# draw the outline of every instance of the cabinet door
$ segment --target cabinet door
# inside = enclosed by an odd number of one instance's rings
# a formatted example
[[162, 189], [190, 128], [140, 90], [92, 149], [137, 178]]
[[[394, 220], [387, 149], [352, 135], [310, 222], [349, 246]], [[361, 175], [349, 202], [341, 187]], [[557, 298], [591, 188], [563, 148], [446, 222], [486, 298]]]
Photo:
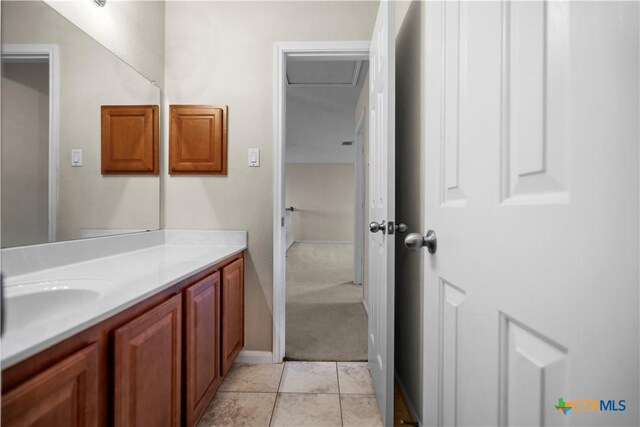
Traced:
[[243, 259], [241, 258], [223, 268], [222, 281], [222, 368], [223, 377], [228, 372], [238, 354], [244, 345], [244, 278]]
[[158, 174], [159, 109], [157, 105], [115, 105], [103, 106], [101, 108], [102, 128], [101, 135], [102, 139], [101, 162], [103, 175], [116, 174]]
[[114, 398], [115, 410], [114, 418], [116, 426], [156, 426], [180, 426], [181, 339], [181, 295], [177, 295], [161, 304], [114, 331], [115, 344], [114, 353], [115, 373], [115, 394]]
[[200, 174], [227, 175], [227, 106], [199, 105], [170, 105], [169, 110], [170, 115], [169, 136], [169, 171], [170, 175], [181, 174]]
[[98, 347], [95, 343], [70, 356], [3, 395], [2, 400], [2, 426], [41, 426], [45, 427], [64, 426], [98, 426]]
[[195, 425], [203, 413], [221, 383], [220, 348], [220, 273], [216, 272], [186, 289], [185, 294], [185, 318], [186, 326], [185, 330], [186, 350], [186, 425], [191, 426]]

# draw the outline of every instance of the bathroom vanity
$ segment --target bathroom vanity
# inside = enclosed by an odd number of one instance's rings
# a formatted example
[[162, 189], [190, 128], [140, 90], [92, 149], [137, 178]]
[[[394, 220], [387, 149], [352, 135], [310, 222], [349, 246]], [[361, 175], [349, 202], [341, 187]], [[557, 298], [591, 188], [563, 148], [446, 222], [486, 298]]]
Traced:
[[[153, 232], [3, 250], [3, 267], [9, 263], [9, 271], [20, 273], [9, 277], [6, 284], [7, 329], [2, 341], [2, 426], [39, 425], [100, 426], [193, 426], [197, 423], [243, 346], [244, 336], [244, 253], [246, 246], [246, 232], [186, 231], [161, 230]], [[64, 297], [77, 300], [74, 306], [60, 304]], [[96, 300], [88, 299], [81, 291], [97, 293]], [[33, 314], [28, 318], [18, 312], [28, 309]], [[48, 303], [65, 309], [58, 314]], [[54, 252], [67, 254], [55, 259]], [[137, 249], [120, 251], [124, 247]]]

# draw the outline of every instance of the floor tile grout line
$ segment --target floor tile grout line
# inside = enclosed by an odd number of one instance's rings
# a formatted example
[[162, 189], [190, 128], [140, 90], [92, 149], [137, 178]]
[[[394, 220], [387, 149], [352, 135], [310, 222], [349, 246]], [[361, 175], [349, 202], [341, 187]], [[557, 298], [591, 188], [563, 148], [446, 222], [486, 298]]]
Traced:
[[[278, 393], [272, 392], [221, 392], [224, 393], [240, 393], [253, 394], [251, 393], [260, 394], [269, 394], [290, 395], [337, 395], [340, 393], [320, 392], [276, 392]], [[375, 394], [355, 393], [341, 393], [340, 396], [375, 396]]]
[[219, 390], [218, 393], [228, 393], [251, 394], [293, 394], [314, 395], [318, 394], [325, 395], [334, 395], [339, 394], [342, 396], [375, 396], [375, 393], [349, 393], [341, 392], [337, 393], [325, 392], [299, 392], [295, 391], [291, 392], [267, 391], [247, 391], [225, 390]]
[[271, 426], [273, 422], [273, 419], [277, 402], [278, 400], [278, 396], [284, 373], [286, 366], [286, 362], [282, 362], [282, 369], [280, 377], [277, 388], [276, 389], [276, 397], [275, 397], [269, 422], [269, 426]]
[[279, 392], [276, 394], [285, 394], [283, 395], [290, 394], [311, 395], [337, 395], [340, 393], [334, 392], [304, 392], [290, 391], [288, 392]]
[[338, 362], [336, 362], [336, 375], [338, 390], [338, 397], [340, 413], [341, 422], [341, 426], [344, 427], [344, 423], [342, 407], [342, 403], [340, 387], [340, 380], [338, 366]]

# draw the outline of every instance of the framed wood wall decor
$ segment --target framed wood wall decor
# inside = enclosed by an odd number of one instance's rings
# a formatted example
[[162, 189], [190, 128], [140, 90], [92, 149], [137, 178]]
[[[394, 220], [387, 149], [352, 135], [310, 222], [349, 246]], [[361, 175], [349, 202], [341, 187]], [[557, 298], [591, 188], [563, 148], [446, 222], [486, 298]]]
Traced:
[[191, 174], [227, 175], [227, 106], [197, 105], [170, 105], [169, 171], [170, 175]]
[[110, 106], [101, 106], [102, 142], [101, 161], [102, 175], [117, 174], [146, 174], [157, 175], [159, 170], [158, 164], [159, 148], [159, 107], [155, 105]]

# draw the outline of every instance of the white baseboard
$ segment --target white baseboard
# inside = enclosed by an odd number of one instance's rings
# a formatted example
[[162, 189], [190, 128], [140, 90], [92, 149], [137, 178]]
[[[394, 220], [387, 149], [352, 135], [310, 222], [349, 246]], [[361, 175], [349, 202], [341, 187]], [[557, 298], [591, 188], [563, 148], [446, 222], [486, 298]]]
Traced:
[[404, 384], [399, 377], [396, 370], [394, 370], [395, 379], [399, 387], [404, 399], [407, 404], [410, 414], [413, 419], [417, 421], [419, 426], [422, 427], [423, 425], [412, 402], [408, 397], [408, 393]]
[[236, 362], [241, 363], [267, 363], [269, 364], [273, 363], [273, 356], [272, 352], [266, 351], [262, 351], [242, 350], [236, 359]]
[[355, 242], [351, 241], [344, 241], [324, 240], [295, 240], [294, 243], [315, 243], [336, 244], [352, 244]]
[[369, 309], [367, 304], [365, 300], [363, 299], [361, 302], [364, 309], [367, 315], [368, 318], [369, 315]]

